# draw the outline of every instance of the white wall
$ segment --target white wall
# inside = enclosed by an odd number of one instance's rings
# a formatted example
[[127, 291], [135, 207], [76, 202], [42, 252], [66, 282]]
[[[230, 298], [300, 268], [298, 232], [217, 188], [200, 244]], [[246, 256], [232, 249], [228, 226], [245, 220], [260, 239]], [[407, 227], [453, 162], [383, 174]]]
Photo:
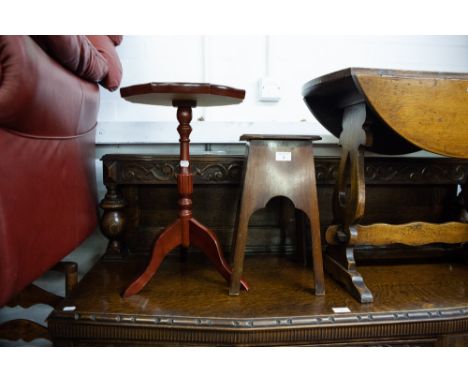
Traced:
[[[124, 74], [122, 86], [153, 81], [210, 82], [242, 88], [247, 92], [245, 101], [241, 105], [212, 108], [199, 108], [194, 110], [194, 121], [201, 117], [207, 122], [194, 123], [194, 130], [191, 137], [193, 142], [237, 142], [239, 135], [246, 132], [321, 134], [328, 134], [310, 114], [301, 98], [301, 86], [309, 80], [329, 72], [352, 66], [441, 71], [468, 71], [468, 36], [156, 36], [125, 36], [123, 43], [118, 49], [123, 64]], [[175, 109], [132, 104], [121, 99], [118, 92], [112, 93], [103, 90], [99, 118], [98, 143], [177, 143], [177, 134], [175, 130]], [[257, 81], [266, 74], [279, 81], [281, 88], [281, 101], [272, 103], [258, 101]]]

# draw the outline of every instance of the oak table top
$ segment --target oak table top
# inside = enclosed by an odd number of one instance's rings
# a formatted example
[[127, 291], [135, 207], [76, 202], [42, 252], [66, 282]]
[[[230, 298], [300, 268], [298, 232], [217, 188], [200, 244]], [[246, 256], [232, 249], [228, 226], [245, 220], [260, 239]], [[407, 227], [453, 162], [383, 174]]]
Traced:
[[[314, 296], [311, 270], [287, 256], [275, 256], [267, 253], [246, 257], [245, 275], [253, 289], [239, 298], [228, 297], [228, 287], [200, 253], [193, 253], [181, 264], [178, 254], [170, 255], [162, 265], [157, 277], [140, 293], [129, 298], [121, 298], [121, 292], [136, 273], [144, 269], [146, 256], [129, 256], [124, 262], [99, 262], [82, 280], [74, 294], [55, 310], [49, 318], [49, 329], [55, 344], [62, 345], [247, 345], [356, 344], [433, 344], [445, 334], [468, 333], [468, 265], [447, 258], [445, 263], [417, 264], [386, 264], [360, 267], [375, 295], [373, 304], [360, 304], [328, 276], [325, 278], [327, 295], [318, 297]], [[333, 308], [349, 308], [347, 312], [335, 313]], [[76, 307], [74, 311], [63, 311], [66, 306]]]
[[365, 101], [372, 120], [367, 127], [373, 140], [367, 148], [371, 151], [383, 154], [402, 154], [414, 152], [422, 149], [449, 157], [468, 158], [468, 73], [455, 73], [358, 68], [350, 68], [316, 78], [306, 83], [303, 87], [304, 100], [315, 117], [335, 136], [339, 137], [342, 129], [342, 108]]

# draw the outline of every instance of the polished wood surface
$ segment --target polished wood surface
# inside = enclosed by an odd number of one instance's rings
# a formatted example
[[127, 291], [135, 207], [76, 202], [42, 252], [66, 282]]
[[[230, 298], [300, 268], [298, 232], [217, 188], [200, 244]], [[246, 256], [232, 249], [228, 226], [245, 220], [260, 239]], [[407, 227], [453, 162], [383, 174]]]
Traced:
[[245, 90], [225, 86], [206, 83], [160, 83], [155, 82], [151, 83], [135, 85], [121, 88], [120, 93], [122, 97], [131, 102], [145, 104], [167, 106], [176, 106], [174, 102], [176, 103], [181, 101], [185, 102], [190, 101], [193, 107], [199, 106], [199, 107], [228, 105], [241, 103], [245, 97]]
[[[403, 224], [407, 222], [422, 220], [434, 223], [456, 220], [464, 213], [456, 185], [465, 183], [468, 177], [468, 162], [459, 159], [443, 158], [388, 157], [367, 157], [363, 170], [366, 186], [366, 208], [359, 224], [369, 225], [381, 221], [393, 224]], [[128, 249], [131, 253], [149, 254], [155, 239], [173, 219], [177, 211], [178, 196], [173, 189], [177, 182], [179, 161], [176, 156], [113, 154], [103, 157], [104, 181], [107, 187], [113, 187], [128, 205], [121, 210], [127, 222], [125, 233], [120, 238], [120, 246]], [[195, 185], [193, 213], [209, 226], [217, 236], [224, 252], [230, 253], [237, 208], [241, 193], [242, 171], [246, 161], [243, 155], [212, 155], [191, 156], [191, 169]], [[298, 232], [309, 232], [310, 228], [303, 224], [308, 220], [294, 214], [294, 206], [287, 199], [279, 197], [271, 200], [266, 207], [254, 213], [250, 220], [246, 252], [248, 256], [255, 253], [284, 253], [297, 254]], [[333, 223], [332, 198], [340, 163], [338, 158], [316, 157], [317, 186], [322, 234]], [[363, 256], [371, 256], [374, 252], [358, 247], [353, 249], [353, 256], [344, 248], [340, 254], [344, 259], [346, 267], [335, 268], [353, 276], [351, 280], [359, 280], [358, 276], [351, 271]], [[331, 256], [326, 256], [325, 266], [330, 273], [334, 270]], [[400, 252], [399, 256], [412, 256], [412, 251]], [[110, 253], [106, 253], [106, 259], [116, 258]], [[310, 250], [310, 238], [306, 237], [308, 250]], [[325, 245], [326, 253], [330, 253], [330, 247]], [[324, 236], [321, 244], [326, 244]]]
[[423, 149], [451, 157], [468, 158], [468, 110], [466, 106], [468, 102], [468, 73], [454, 73], [355, 68], [350, 68], [322, 76], [310, 81], [303, 86], [303, 96], [310, 110], [322, 124], [337, 137], [341, 135], [343, 110], [348, 106], [359, 103], [367, 103], [368, 123], [367, 128], [372, 137], [372, 142], [367, 146], [368, 150], [384, 154], [400, 154], [413, 152]]
[[[378, 245], [401, 244], [413, 246], [417, 246], [436, 243], [454, 244], [459, 243], [468, 242], [468, 225], [460, 222], [453, 222], [438, 224], [419, 222], [414, 222], [400, 225], [394, 225], [379, 223], [368, 225], [354, 225], [349, 240], [349, 244], [356, 245]], [[340, 227], [336, 225], [331, 225], [327, 231], [326, 235], [326, 239], [328, 243], [337, 245], [341, 244], [338, 239]]]
[[468, 158], [468, 74], [459, 74], [388, 71], [359, 71], [354, 75], [369, 104], [382, 119], [398, 134], [421, 149], [452, 157]]
[[262, 134], [243, 134], [239, 139], [240, 141], [263, 140], [270, 140], [277, 141], [275, 140], [284, 141], [290, 141], [288, 140], [297, 141], [303, 140], [310, 141], [321, 141], [322, 137], [315, 135], [296, 135]]
[[355, 298], [362, 303], [369, 303], [373, 301], [372, 293], [366, 285], [363, 278], [357, 270], [352, 240], [357, 241], [356, 237], [358, 233], [356, 226], [364, 216], [366, 197], [365, 188], [364, 161], [363, 148], [372, 144], [372, 138], [364, 126], [367, 118], [366, 107], [364, 103], [358, 103], [347, 107], [343, 112], [342, 131], [340, 135], [340, 143], [342, 147], [342, 153], [333, 195], [333, 209], [334, 223], [338, 223], [338, 227], [334, 229], [335, 225], [331, 225], [327, 230], [326, 238], [331, 240], [328, 244], [340, 243], [336, 246], [329, 248], [325, 264], [327, 271], [336, 279], [341, 281]]
[[[177, 114], [180, 149], [179, 164], [177, 176], [178, 202], [179, 210], [177, 219], [165, 228], [156, 239], [153, 246], [150, 260], [146, 268], [126, 289], [123, 293], [123, 297], [129, 297], [141, 291], [158, 270], [167, 253], [181, 245], [185, 252], [192, 244], [201, 249], [212, 262], [220, 274], [230, 283], [232, 270], [224, 258], [221, 246], [215, 234], [192, 217], [193, 177], [190, 165], [190, 135], [192, 131], [190, 123], [192, 119], [192, 108], [196, 106], [212, 106], [223, 105], [241, 102], [245, 95], [245, 91], [218, 85], [204, 84], [174, 83], [150, 83], [121, 89], [121, 94], [126, 100], [134, 102], [177, 107]], [[242, 279], [239, 284], [248, 291], [248, 283]], [[112, 250], [118, 247], [118, 240], [113, 240], [115, 244]], [[124, 230], [117, 225], [119, 234]]]
[[[373, 293], [374, 303], [361, 305], [330, 277], [325, 276], [326, 296], [314, 297], [314, 275], [311, 266], [304, 267], [303, 259], [295, 256], [302, 240], [297, 240], [295, 219], [300, 226], [307, 220], [295, 215], [293, 205], [284, 198], [275, 198], [263, 209], [253, 214], [249, 226], [249, 238], [246, 245], [245, 274], [252, 289], [238, 298], [228, 296], [228, 287], [204, 255], [192, 247], [184, 262], [177, 251], [167, 256], [157, 274], [139, 294], [124, 299], [120, 294], [136, 274], [144, 270], [155, 237], [173, 220], [178, 208], [175, 190], [179, 161], [176, 155], [142, 155], [113, 154], [103, 157], [104, 181], [127, 203], [121, 211], [127, 222], [125, 232], [119, 239], [121, 248], [127, 248], [131, 255], [119, 259], [106, 253], [100, 262], [81, 282], [76, 292], [54, 311], [48, 322], [55, 345], [361, 345], [466, 345], [468, 329], [468, 270], [460, 254], [433, 248], [406, 248], [356, 247], [354, 254], [362, 276]], [[468, 178], [468, 163], [456, 158], [369, 157], [364, 168], [367, 208], [361, 220], [362, 225], [384, 220], [398, 225], [422, 217], [431, 222], [441, 222], [461, 215], [457, 186]], [[191, 157], [191, 170], [195, 184], [193, 213], [214, 230], [226, 254], [230, 250], [245, 157], [232, 155], [198, 155]], [[317, 157], [315, 163], [322, 232], [332, 223], [332, 195], [340, 163], [339, 158]], [[351, 312], [342, 314], [333, 313], [332, 307], [348, 307]], [[76, 306], [75, 312], [63, 312], [63, 306]], [[311, 248], [310, 238], [306, 237], [307, 251]], [[324, 249], [330, 246], [322, 239]]]
[[[314, 270], [315, 294], [320, 296], [325, 294], [320, 231], [320, 225], [313, 146], [312, 141], [321, 138], [316, 136], [298, 136], [295, 140], [293, 136], [244, 135], [239, 139], [249, 141], [246, 165], [242, 185], [242, 193], [235, 225], [232, 245], [234, 256], [233, 272], [229, 295], [239, 295], [241, 278], [244, 266], [245, 249], [247, 241], [249, 220], [254, 212], [265, 207], [272, 198], [280, 196], [288, 198], [297, 210], [301, 211], [309, 218], [310, 236], [312, 240], [312, 248], [309, 256], [313, 263]], [[299, 227], [298, 231], [302, 231], [306, 225]]]
[[[457, 244], [468, 242], [468, 233], [466, 221], [459, 222], [461, 215], [441, 222], [424, 222], [422, 218], [405, 221], [400, 224], [381, 223], [366, 225], [361, 222], [366, 208], [366, 190], [364, 152], [368, 150], [385, 154], [397, 154], [408, 153], [423, 149], [451, 157], [468, 158], [468, 114], [466, 106], [468, 101], [468, 74], [460, 74], [351, 68], [314, 79], [303, 86], [304, 99], [310, 110], [327, 129], [340, 138], [342, 153], [333, 199], [334, 222], [328, 229], [326, 236], [329, 245], [325, 266], [328, 272], [345, 285], [349, 292], [361, 302], [369, 303], [373, 301], [373, 296], [356, 267], [355, 245], [385, 245], [394, 244], [421, 245], [435, 243]], [[466, 200], [462, 197], [460, 203], [466, 211]], [[466, 179], [460, 179], [458, 185], [465, 187]], [[399, 208], [399, 202], [394, 207]]]
[[[366, 209], [360, 224], [373, 224], [379, 221], [395, 224], [401, 224], [422, 219], [434, 223], [455, 220], [462, 214], [460, 201], [457, 195], [457, 184], [465, 182], [468, 175], [468, 163], [464, 160], [444, 158], [384, 157], [367, 157], [364, 169], [366, 188]], [[125, 230], [118, 238], [118, 247], [126, 250], [115, 257], [113, 247], [105, 253], [108, 260], [124, 257], [127, 250], [132, 254], [149, 254], [155, 238], [168, 225], [172, 223], [178, 211], [178, 196], [175, 192], [179, 162], [178, 155], [146, 155], [110, 154], [103, 157], [104, 182], [107, 188], [114, 190], [118, 197], [126, 206], [120, 209], [119, 213], [126, 222]], [[194, 182], [193, 214], [210, 227], [219, 239], [224, 252], [231, 252], [232, 234], [241, 192], [242, 174], [246, 158], [242, 155], [211, 155], [191, 155], [191, 170]], [[301, 221], [301, 216], [294, 216], [294, 206], [287, 199], [279, 197], [270, 201], [267, 206], [252, 215], [249, 225], [249, 236], [246, 246], [246, 253], [296, 253], [297, 232], [294, 221]], [[323, 234], [333, 222], [332, 197], [340, 162], [339, 158], [318, 156], [315, 161], [321, 228]], [[104, 233], [115, 230], [114, 219], [105, 219], [108, 210], [104, 209], [102, 224], [108, 224]], [[110, 203], [105, 205], [112, 214], [114, 205]], [[116, 240], [114, 235], [109, 235], [109, 242]], [[399, 206], [397, 215], [395, 211], [395, 205]], [[222, 208], [223, 214], [217, 213]]]
[[[468, 266], [457, 257], [446, 256], [447, 262], [397, 264], [389, 262], [362, 266], [360, 270], [374, 294], [375, 299], [373, 304], [360, 304], [330, 278], [325, 278], [327, 294], [321, 297], [313, 297], [313, 274], [309, 268], [285, 255], [273, 256], [267, 253], [251, 256], [246, 259], [245, 274], [252, 286], [252, 290], [239, 299], [227, 296], [227, 287], [201, 253], [192, 253], [183, 263], [176, 253], [168, 256], [159, 271], [158, 278], [152, 279], [140, 293], [129, 298], [121, 298], [121, 292], [134, 275], [144, 269], [146, 261], [143, 256], [129, 256], [122, 262], [101, 262], [85, 276], [75, 293], [53, 312], [49, 319], [50, 332], [55, 345], [322, 345], [326, 344], [343, 345], [437, 345], [453, 336], [461, 338], [468, 333]], [[349, 308], [349, 313], [334, 313], [333, 308]], [[76, 306], [75, 312], [62, 311], [63, 306]]]

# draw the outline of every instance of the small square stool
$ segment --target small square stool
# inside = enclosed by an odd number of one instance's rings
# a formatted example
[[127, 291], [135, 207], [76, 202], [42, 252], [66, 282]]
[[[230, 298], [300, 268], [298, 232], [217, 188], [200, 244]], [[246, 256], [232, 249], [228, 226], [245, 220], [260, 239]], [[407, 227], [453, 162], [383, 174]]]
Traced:
[[312, 256], [316, 295], [325, 295], [320, 233], [320, 226], [313, 149], [313, 142], [322, 139], [317, 136], [258, 135], [242, 135], [239, 140], [248, 142], [247, 162], [244, 173], [243, 187], [239, 211], [237, 216], [233, 239], [234, 267], [229, 292], [230, 296], [239, 295], [241, 275], [242, 276], [249, 221], [250, 217], [255, 211], [265, 207], [269, 200], [277, 196], [287, 197], [292, 201], [296, 209], [302, 210], [308, 217], [310, 221], [312, 244]]

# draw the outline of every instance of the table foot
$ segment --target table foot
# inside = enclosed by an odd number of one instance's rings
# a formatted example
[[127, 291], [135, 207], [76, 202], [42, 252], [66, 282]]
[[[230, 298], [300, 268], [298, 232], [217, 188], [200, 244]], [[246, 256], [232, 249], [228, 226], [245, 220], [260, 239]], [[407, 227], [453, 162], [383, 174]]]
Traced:
[[[212, 231], [207, 228], [197, 221], [193, 217], [190, 221], [190, 235], [191, 243], [203, 251], [214, 265], [220, 274], [229, 282], [231, 283], [232, 271], [222, 254], [222, 250], [218, 240]], [[241, 279], [240, 284], [247, 292], [250, 288], [244, 279]]]
[[166, 228], [158, 237], [153, 247], [150, 262], [144, 272], [134, 281], [128, 286], [123, 294], [123, 297], [129, 297], [141, 291], [157, 271], [160, 265], [167, 254], [182, 243], [181, 227], [182, 228], [181, 220], [177, 219], [174, 223]]
[[[177, 219], [173, 224], [169, 226], [159, 235], [153, 247], [150, 261], [144, 272], [126, 288], [122, 297], [129, 297], [141, 291], [155, 274], [159, 268], [166, 255], [175, 248], [182, 244], [182, 226], [184, 223], [181, 219]], [[202, 250], [215, 266], [219, 273], [230, 283], [232, 271], [223, 256], [220, 244], [213, 232], [194, 219], [189, 219], [189, 231], [190, 243]], [[247, 282], [242, 279], [241, 284], [245, 291], [249, 289]]]
[[324, 262], [325, 270], [331, 275], [333, 279], [343, 284], [350, 294], [361, 303], [369, 303], [373, 302], [373, 295], [366, 285], [361, 274], [356, 269], [354, 257], [354, 248], [347, 246], [329, 246]]

